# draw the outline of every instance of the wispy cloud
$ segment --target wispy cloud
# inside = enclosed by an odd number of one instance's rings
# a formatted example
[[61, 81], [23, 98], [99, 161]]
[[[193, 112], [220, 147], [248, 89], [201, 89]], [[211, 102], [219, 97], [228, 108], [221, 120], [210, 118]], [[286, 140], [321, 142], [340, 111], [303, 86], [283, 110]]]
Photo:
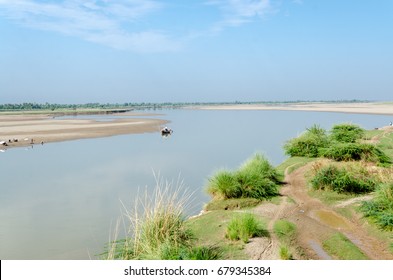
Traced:
[[159, 52], [176, 51], [182, 48], [184, 44], [201, 37], [219, 33], [225, 29], [242, 25], [262, 17], [271, 11], [270, 0], [207, 0], [200, 4], [218, 11], [216, 20], [211, 19], [210, 30], [194, 30], [191, 35], [186, 29], [187, 23], [180, 24], [172, 29], [179, 31], [183, 28], [183, 34], [173, 34], [171, 29], [165, 30], [159, 27], [147, 28], [151, 24], [150, 20], [154, 16], [155, 23], [160, 20], [165, 22], [165, 18], [161, 17], [164, 9], [169, 9], [171, 5], [161, 0], [37, 0], [0, 0], [0, 15], [29, 28], [55, 32], [118, 49], [139, 52]]
[[213, 29], [215, 31], [221, 31], [226, 28], [229, 27], [239, 26], [243, 24], [247, 23], [255, 19], [255, 18], [262, 17], [271, 10], [270, 0], [211, 0], [206, 2], [206, 4], [216, 6], [220, 9], [222, 14], [222, 18], [214, 24]]
[[140, 19], [162, 9], [163, 5], [157, 1], [149, 0], [90, 0], [86, 1], [80, 0], [57, 1], [21, 0], [0, 0], [0, 13], [18, 23], [31, 28], [58, 32], [64, 34], [81, 38], [85, 40], [120, 49], [142, 52], [149, 52], [172, 51], [180, 48], [180, 42], [172, 38], [163, 31], [157, 30], [130, 31], [123, 26], [128, 25], [136, 25]]

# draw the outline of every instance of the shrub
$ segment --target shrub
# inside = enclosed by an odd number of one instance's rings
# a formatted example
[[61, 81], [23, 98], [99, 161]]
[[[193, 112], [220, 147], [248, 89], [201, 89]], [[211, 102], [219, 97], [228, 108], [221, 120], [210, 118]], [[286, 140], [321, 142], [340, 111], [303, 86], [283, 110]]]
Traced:
[[339, 168], [334, 165], [329, 165], [320, 169], [319, 169], [311, 180], [311, 184], [314, 189], [330, 189], [339, 193], [347, 192], [350, 193], [362, 193], [369, 192], [374, 190], [378, 183], [374, 176], [368, 172], [365, 168], [361, 167]]
[[336, 160], [337, 161], [348, 161], [353, 160], [357, 161], [362, 160], [379, 163], [385, 164], [386, 163], [390, 163], [390, 158], [382, 151], [374, 145], [366, 143], [339, 143], [332, 145], [328, 148], [320, 149], [320, 156]]
[[213, 177], [209, 179], [208, 187], [207, 188], [207, 192], [211, 194], [213, 197], [226, 199], [229, 198], [237, 198], [242, 197], [243, 193], [242, 192], [241, 186], [236, 177], [234, 173], [226, 170], [221, 170], [216, 173]]
[[365, 132], [365, 130], [354, 124], [339, 124], [332, 127], [330, 136], [334, 141], [346, 143], [353, 143], [360, 139], [364, 136]]
[[247, 161], [235, 172], [225, 171], [218, 171], [213, 177], [209, 179], [207, 190], [207, 192], [215, 198], [219, 199], [242, 198], [253, 198], [261, 200], [278, 194], [278, 189], [279, 176], [273, 166], [261, 154], [257, 154]]
[[393, 230], [393, 183], [385, 184], [380, 186], [377, 191], [374, 199], [370, 201], [363, 202], [361, 209], [365, 216], [370, 218], [381, 228], [385, 230]]
[[248, 242], [249, 238], [262, 235], [263, 231], [260, 225], [253, 214], [249, 213], [239, 215], [235, 215], [230, 221], [227, 227], [226, 237], [232, 240], [241, 240], [246, 243]]
[[307, 129], [305, 133], [296, 138], [291, 139], [285, 143], [284, 148], [286, 154], [292, 157], [296, 156], [307, 157], [317, 157], [319, 153], [319, 149], [327, 146], [329, 142], [328, 143], [328, 138], [325, 130], [316, 125], [315, 125]]
[[313, 127], [309, 128], [301, 135], [286, 142], [284, 146], [284, 150], [286, 154], [292, 157], [298, 156], [301, 157], [309, 157], [313, 158], [318, 157], [324, 157], [336, 160], [336, 161], [363, 160], [383, 164], [381, 165], [391, 164], [391, 159], [381, 149], [374, 145], [367, 143], [361, 143], [357, 142], [365, 135], [365, 130], [356, 125], [350, 124], [341, 124], [333, 126], [329, 135], [328, 135], [325, 130], [315, 125]]

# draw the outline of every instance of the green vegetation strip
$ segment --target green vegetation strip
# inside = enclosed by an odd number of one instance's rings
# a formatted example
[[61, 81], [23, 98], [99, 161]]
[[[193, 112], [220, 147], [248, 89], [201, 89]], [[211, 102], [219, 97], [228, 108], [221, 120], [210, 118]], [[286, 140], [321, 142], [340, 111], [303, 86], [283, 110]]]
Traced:
[[293, 254], [292, 256], [291, 249], [292, 245], [295, 241], [296, 235], [296, 225], [286, 220], [282, 219], [276, 221], [273, 227], [274, 232], [279, 240], [281, 244], [280, 245], [279, 253], [282, 260], [289, 260], [293, 259]]
[[376, 192], [375, 197], [370, 201], [362, 202], [361, 210], [367, 218], [368, 217], [376, 223], [381, 229], [391, 231], [393, 230], [393, 183], [385, 184], [380, 186]]
[[355, 245], [347, 238], [343, 234], [339, 233], [335, 233], [329, 238], [323, 242], [323, 249], [329, 254], [337, 259], [344, 260], [364, 260], [368, 259], [366, 255]]

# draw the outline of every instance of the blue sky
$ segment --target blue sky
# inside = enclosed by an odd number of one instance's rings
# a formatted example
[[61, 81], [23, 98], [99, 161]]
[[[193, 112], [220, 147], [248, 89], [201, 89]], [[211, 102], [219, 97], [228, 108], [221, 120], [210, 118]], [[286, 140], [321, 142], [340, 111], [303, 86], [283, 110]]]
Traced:
[[364, 0], [203, 0], [199, 1], [119, 0], [72, 0], [68, 1], [38, 0], [0, 0], [0, 103], [41, 102], [60, 103], [113, 102], [186, 102], [316, 100], [347, 99], [392, 100], [393, 84], [393, 0], [370, 1]]

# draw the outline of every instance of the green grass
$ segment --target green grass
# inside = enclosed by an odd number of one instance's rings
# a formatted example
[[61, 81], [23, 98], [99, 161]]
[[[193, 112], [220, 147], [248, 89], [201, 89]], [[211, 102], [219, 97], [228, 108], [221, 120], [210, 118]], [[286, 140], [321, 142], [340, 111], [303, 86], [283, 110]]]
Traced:
[[208, 180], [207, 191], [215, 200], [229, 199], [234, 198], [253, 198], [261, 200], [269, 198], [278, 194], [279, 177], [275, 169], [264, 156], [257, 154], [248, 160], [236, 171], [231, 171], [223, 170], [219, 171]]
[[214, 246], [196, 245], [194, 233], [189, 229], [183, 216], [183, 210], [190, 197], [186, 192], [180, 191], [183, 189], [182, 185], [173, 188], [170, 183], [163, 184], [158, 181], [154, 192], [145, 192], [144, 199], [138, 195], [134, 211], [126, 210], [125, 214], [130, 224], [126, 238], [119, 240], [115, 237], [115, 241], [111, 243], [107, 251], [103, 254], [103, 258], [108, 259], [142, 259], [146, 260], [163, 259], [171, 260], [194, 259], [216, 259], [221, 257], [221, 250]]
[[277, 220], [274, 224], [273, 228], [274, 232], [280, 241], [290, 242], [290, 241], [294, 239], [296, 232], [296, 228], [295, 224], [283, 219], [279, 220]]
[[309, 195], [320, 200], [324, 203], [330, 206], [331, 206], [338, 203], [358, 196], [359, 195], [347, 193], [338, 193], [334, 191], [326, 189], [323, 190], [319, 189], [310, 189], [308, 192]]
[[244, 252], [244, 244], [239, 242], [232, 242], [228, 241], [225, 237], [227, 225], [235, 213], [232, 211], [216, 210], [191, 219], [186, 222], [187, 227], [193, 232], [196, 240], [197, 245], [202, 246], [214, 246], [220, 248], [221, 252], [221, 259], [248, 259]]
[[330, 255], [340, 260], [364, 260], [368, 259], [366, 255], [355, 245], [347, 238], [343, 234], [339, 233], [335, 233], [330, 237], [323, 242], [323, 249]]
[[286, 160], [276, 167], [277, 172], [279, 175], [281, 180], [284, 180], [285, 175], [285, 171], [288, 167], [288, 172], [289, 174], [296, 170], [296, 169], [301, 167], [307, 164], [307, 163], [317, 160], [314, 158], [300, 157], [294, 156], [296, 157], [291, 157], [286, 159]]
[[390, 133], [386, 133], [383, 137], [381, 137], [379, 141], [378, 146], [382, 150], [391, 158], [393, 158], [393, 134], [391, 131]]
[[291, 252], [290, 253], [290, 248], [286, 245], [280, 245], [279, 254], [281, 259], [284, 260], [293, 260], [293, 256]]
[[275, 234], [281, 243], [279, 251], [280, 257], [283, 260], [289, 260], [293, 259], [293, 255], [291, 252], [291, 248], [295, 244], [296, 234], [296, 225], [286, 220], [282, 219], [276, 221], [273, 227], [273, 230]]
[[221, 210], [231, 210], [248, 209], [256, 206], [261, 203], [261, 200], [253, 198], [236, 198], [236, 199], [214, 200], [212, 200], [205, 205], [204, 210], [208, 211]]
[[389, 231], [393, 231], [393, 183], [385, 184], [380, 186], [376, 192], [375, 197], [370, 201], [363, 202], [361, 209], [365, 216], [370, 218], [374, 223], [382, 229]]
[[246, 244], [250, 238], [258, 236], [266, 236], [267, 232], [266, 227], [263, 227], [254, 214], [248, 213], [239, 213], [234, 215], [227, 225], [226, 237], [231, 240], [241, 240]]
[[326, 131], [322, 129], [316, 125], [312, 126], [314, 127], [309, 128], [299, 136], [291, 139], [286, 142], [283, 147], [286, 155], [288, 155], [292, 157], [296, 156], [301, 157], [317, 157], [319, 153], [319, 149], [322, 148], [327, 147], [329, 143], [328, 137]]
[[378, 184], [380, 183], [378, 179], [372, 174], [363, 166], [358, 164], [353, 164], [342, 166], [338, 166], [334, 164], [329, 164], [329, 165], [321, 167], [310, 180], [311, 185], [315, 189], [329, 189], [339, 193], [352, 193], [359, 194], [374, 191]]
[[[328, 133], [316, 125], [307, 129], [304, 133], [297, 137], [289, 140], [284, 144], [284, 150], [286, 154], [292, 157], [309, 157], [313, 158], [324, 157], [336, 160], [337, 161], [350, 161], [354, 160], [358, 161], [363, 160], [388, 165], [391, 163], [391, 158], [387, 155], [377, 146], [369, 143], [365, 143], [364, 139], [371, 136], [371, 132], [366, 134], [366, 131], [358, 126], [353, 124], [339, 124], [333, 126], [329, 134]], [[389, 144], [389, 148], [393, 148], [393, 144]]]
[[338, 124], [333, 126], [331, 130], [330, 136], [333, 141], [335, 141], [343, 143], [355, 143], [355, 142], [363, 137], [366, 131], [357, 125], [353, 124], [343, 123], [345, 124]]

